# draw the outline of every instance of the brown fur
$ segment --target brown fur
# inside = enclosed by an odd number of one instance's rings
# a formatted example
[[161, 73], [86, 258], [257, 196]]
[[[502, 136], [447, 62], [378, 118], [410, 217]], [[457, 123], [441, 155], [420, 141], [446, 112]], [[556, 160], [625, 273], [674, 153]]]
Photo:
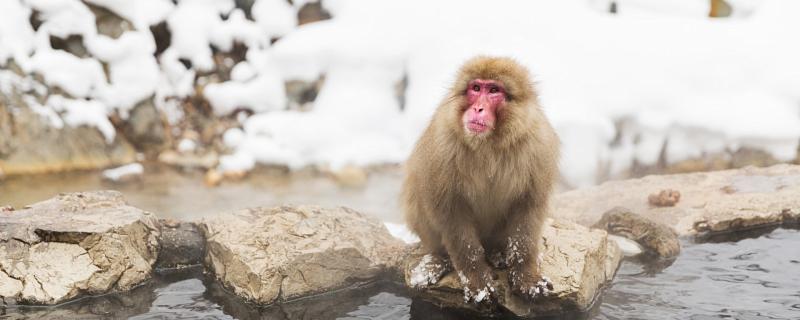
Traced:
[[[542, 226], [547, 215], [549, 198], [558, 174], [559, 139], [540, 109], [537, 96], [527, 70], [511, 58], [477, 57], [468, 61], [463, 65], [449, 94], [437, 109], [431, 122], [419, 140], [408, 162], [402, 197], [407, 223], [420, 238], [424, 247], [432, 253], [450, 257], [454, 268], [465, 276], [469, 283], [463, 283], [472, 292], [483, 289], [493, 281], [486, 259], [487, 254], [500, 253], [508, 263], [511, 286], [519, 293], [525, 293], [541, 279], [537, 262]], [[487, 79], [499, 81], [505, 86], [507, 94], [505, 106], [498, 111], [495, 129], [487, 135], [467, 135], [461, 122], [463, 112], [468, 107], [465, 97], [467, 83], [473, 79]], [[508, 250], [515, 245], [517, 250]]]

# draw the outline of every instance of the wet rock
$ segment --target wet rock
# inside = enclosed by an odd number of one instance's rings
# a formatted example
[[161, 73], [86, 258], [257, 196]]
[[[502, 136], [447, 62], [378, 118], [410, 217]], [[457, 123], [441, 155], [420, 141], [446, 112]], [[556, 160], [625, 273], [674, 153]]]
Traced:
[[[584, 225], [591, 225], [600, 219], [603, 213], [617, 206], [622, 206], [648, 219], [671, 227], [680, 235], [715, 234], [791, 223], [800, 217], [800, 165], [776, 165], [768, 168], [750, 167], [732, 170], [684, 174], [649, 176], [639, 179], [607, 182], [597, 186], [562, 193], [554, 197], [555, 217], [572, 220]], [[672, 207], [651, 207], [648, 201], [648, 195], [666, 189], [681, 189], [681, 200]]]
[[7, 175], [29, 174], [72, 170], [95, 169], [135, 162], [135, 151], [132, 145], [117, 134], [113, 142], [107, 143], [106, 139], [96, 128], [87, 126], [73, 127], [66, 125], [60, 128], [53, 126], [47, 118], [33, 111], [20, 88], [13, 88], [8, 91], [0, 91], [0, 170]]
[[680, 252], [680, 244], [677, 233], [670, 227], [660, 223], [651, 220], [622, 207], [616, 207], [603, 214], [602, 218], [596, 223], [593, 227], [605, 230], [611, 234], [621, 236], [636, 242], [648, 251], [662, 258], [675, 258]]
[[654, 206], [663, 207], [670, 207], [675, 205], [680, 199], [680, 192], [676, 190], [666, 189], [668, 190], [661, 190], [660, 192], [651, 194], [648, 198], [649, 203]]
[[159, 225], [160, 235], [159, 242], [161, 246], [159, 251], [159, 255], [155, 265], [155, 269], [182, 269], [202, 264], [203, 258], [205, 251], [205, 239], [201, 230], [194, 223], [165, 220], [160, 220]]
[[[484, 314], [510, 313], [511, 315], [523, 317], [553, 315], [576, 310], [585, 310], [590, 306], [605, 284], [613, 278], [622, 257], [620, 250], [613, 242], [609, 242], [605, 231], [584, 227], [570, 222], [557, 220], [551, 222], [544, 230], [542, 273], [551, 279], [554, 288], [549, 295], [541, 297], [531, 303], [511, 293], [507, 280], [506, 270], [494, 270], [498, 280], [497, 295], [499, 310], [492, 310], [490, 305], [465, 304], [462, 287], [455, 272], [450, 272], [434, 284], [417, 292], [418, 297], [441, 307], [448, 308], [465, 309]], [[417, 250], [410, 254], [404, 263], [404, 272], [407, 285], [411, 286], [413, 270], [423, 258], [424, 252]]]
[[157, 150], [162, 149], [167, 142], [167, 131], [161, 115], [154, 105], [152, 98], [147, 98], [136, 105], [131, 111], [128, 119], [124, 124], [123, 134], [139, 149], [146, 150]]
[[116, 291], [130, 290], [151, 277], [152, 266], [158, 253], [157, 231], [153, 215], [136, 208], [128, 206], [120, 193], [115, 191], [99, 191], [95, 192], [62, 194], [54, 198], [28, 206], [24, 209], [0, 214], [0, 281], [0, 298], [35, 304], [56, 304], [86, 294], [100, 294]]
[[327, 209], [315, 206], [284, 206], [273, 208], [254, 208], [221, 215], [203, 221], [200, 225], [207, 239], [206, 265], [223, 285], [235, 294], [248, 300], [261, 304], [290, 300], [370, 281], [398, 266], [404, 246], [400, 241], [392, 237], [380, 222], [345, 207]]

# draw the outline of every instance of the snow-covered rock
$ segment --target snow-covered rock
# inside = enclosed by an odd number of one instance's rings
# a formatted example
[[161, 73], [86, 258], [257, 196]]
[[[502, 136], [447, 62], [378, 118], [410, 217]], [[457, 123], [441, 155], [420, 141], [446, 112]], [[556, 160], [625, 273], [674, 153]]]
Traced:
[[[604, 285], [613, 279], [622, 257], [622, 253], [615, 243], [609, 241], [606, 231], [584, 227], [567, 221], [554, 220], [544, 229], [543, 254], [540, 266], [542, 274], [552, 280], [553, 290], [547, 295], [539, 297], [532, 303], [511, 293], [505, 270], [494, 270], [497, 276], [496, 297], [500, 312], [507, 312], [514, 316], [525, 317], [555, 315], [569, 311], [588, 309], [601, 292]], [[456, 272], [449, 272], [438, 281], [418, 291], [419, 297], [440, 306], [468, 310], [486, 314], [494, 314], [499, 311], [486, 308], [491, 304], [465, 303], [462, 287]], [[418, 249], [407, 256], [404, 265], [405, 284], [413, 288], [420, 281], [430, 281], [430, 279], [420, 280], [418, 266], [426, 256], [424, 252]]]
[[136, 158], [133, 146], [116, 134], [116, 130], [106, 116], [104, 107], [97, 102], [78, 99], [71, 99], [58, 95], [52, 95], [43, 103], [28, 93], [42, 85], [33, 80], [23, 78], [10, 71], [0, 70], [0, 78], [3, 79], [0, 92], [0, 169], [7, 175], [11, 175], [85, 169], [96, 169], [133, 162]]

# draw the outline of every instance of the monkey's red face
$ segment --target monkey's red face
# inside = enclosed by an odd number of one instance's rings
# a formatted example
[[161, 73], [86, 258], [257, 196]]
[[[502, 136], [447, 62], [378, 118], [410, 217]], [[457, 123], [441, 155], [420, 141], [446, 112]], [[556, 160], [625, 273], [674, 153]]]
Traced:
[[503, 107], [506, 101], [506, 92], [502, 83], [494, 80], [474, 79], [468, 83], [466, 91], [466, 98], [468, 105], [462, 116], [462, 122], [467, 133], [480, 134], [491, 132], [495, 128], [497, 116], [497, 112]]

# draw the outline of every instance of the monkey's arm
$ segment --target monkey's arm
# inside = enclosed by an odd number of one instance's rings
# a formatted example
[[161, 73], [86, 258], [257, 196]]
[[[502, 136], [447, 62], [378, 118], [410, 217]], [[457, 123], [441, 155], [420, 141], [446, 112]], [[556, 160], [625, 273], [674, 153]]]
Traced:
[[506, 257], [509, 268], [509, 281], [514, 291], [527, 297], [532, 298], [539, 294], [545, 293], [547, 289], [552, 289], [552, 284], [541, 274], [539, 266], [540, 245], [543, 227], [547, 215], [548, 205], [546, 197], [525, 196], [514, 203], [504, 228], [500, 233], [505, 235], [506, 241]]
[[441, 202], [436, 210], [436, 223], [442, 227], [441, 231], [442, 241], [445, 248], [465, 290], [465, 300], [471, 300], [477, 302], [488, 301], [495, 289], [492, 283], [492, 272], [485, 259], [485, 251], [481, 243], [478, 230], [465, 200], [454, 197]]

